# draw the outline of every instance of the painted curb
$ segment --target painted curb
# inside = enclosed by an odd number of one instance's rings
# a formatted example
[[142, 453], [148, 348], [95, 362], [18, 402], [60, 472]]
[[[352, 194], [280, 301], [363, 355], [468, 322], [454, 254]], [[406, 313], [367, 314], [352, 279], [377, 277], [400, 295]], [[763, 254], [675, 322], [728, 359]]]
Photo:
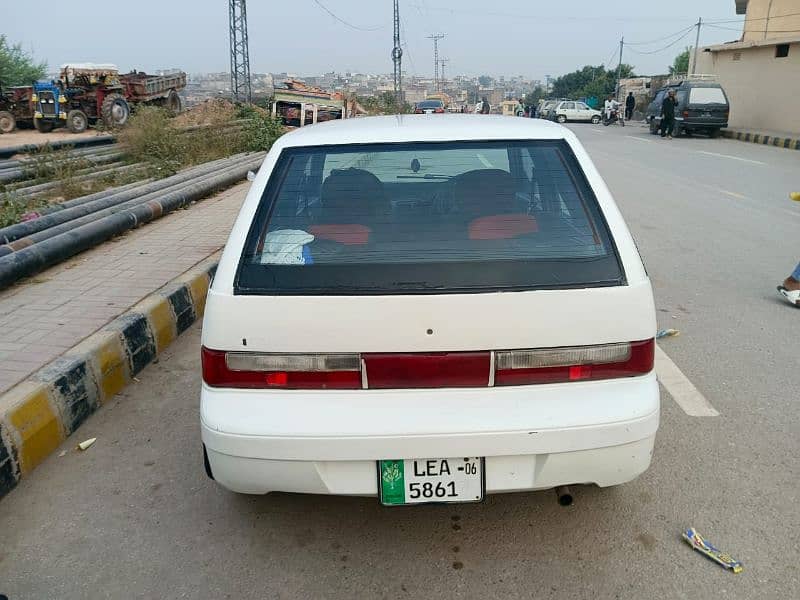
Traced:
[[722, 129], [722, 133], [723, 137], [737, 140], [789, 149], [800, 150], [800, 139], [776, 136], [765, 135], [747, 132], [727, 130]]
[[0, 499], [10, 491], [53, 452], [95, 411], [119, 392], [143, 369], [161, 354], [176, 338], [203, 315], [207, 292], [217, 266], [218, 258], [215, 254], [158, 290], [8, 391], [0, 395]]

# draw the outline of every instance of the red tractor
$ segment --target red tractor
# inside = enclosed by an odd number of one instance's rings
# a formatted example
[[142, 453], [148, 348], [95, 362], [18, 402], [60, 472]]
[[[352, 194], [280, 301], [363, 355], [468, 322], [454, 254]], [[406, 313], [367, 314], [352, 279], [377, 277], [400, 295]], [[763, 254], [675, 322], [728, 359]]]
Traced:
[[106, 128], [113, 129], [124, 125], [129, 118], [132, 104], [147, 103], [165, 106], [177, 112], [182, 107], [178, 91], [187, 85], [185, 73], [162, 76], [152, 76], [134, 71], [126, 75], [120, 75], [116, 65], [73, 64], [62, 66], [60, 80], [47, 83], [34, 83], [34, 124], [39, 131], [46, 132], [63, 125], [75, 133], [85, 131], [90, 124], [103, 123]]

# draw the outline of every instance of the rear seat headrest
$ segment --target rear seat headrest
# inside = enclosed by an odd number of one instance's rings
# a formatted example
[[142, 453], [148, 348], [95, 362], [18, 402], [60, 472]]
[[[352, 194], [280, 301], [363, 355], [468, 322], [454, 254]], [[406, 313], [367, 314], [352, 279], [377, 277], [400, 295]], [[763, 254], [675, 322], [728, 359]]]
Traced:
[[463, 173], [456, 178], [454, 189], [456, 202], [462, 207], [467, 216], [472, 217], [516, 212], [516, 201], [515, 197], [516, 187], [513, 178], [509, 172], [499, 169], [481, 169]]
[[326, 223], [370, 222], [377, 216], [384, 215], [388, 212], [389, 204], [380, 181], [374, 174], [362, 169], [349, 168], [333, 170], [323, 183], [321, 194], [322, 217]]

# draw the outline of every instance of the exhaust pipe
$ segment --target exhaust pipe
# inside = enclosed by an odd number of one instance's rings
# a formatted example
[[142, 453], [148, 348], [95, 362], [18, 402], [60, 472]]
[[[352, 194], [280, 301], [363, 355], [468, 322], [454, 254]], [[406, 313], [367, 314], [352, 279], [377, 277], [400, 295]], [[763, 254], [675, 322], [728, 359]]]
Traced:
[[555, 488], [555, 491], [559, 505], [563, 506], [567, 506], [571, 505], [573, 501], [573, 497], [571, 492], [568, 486], [560, 486]]

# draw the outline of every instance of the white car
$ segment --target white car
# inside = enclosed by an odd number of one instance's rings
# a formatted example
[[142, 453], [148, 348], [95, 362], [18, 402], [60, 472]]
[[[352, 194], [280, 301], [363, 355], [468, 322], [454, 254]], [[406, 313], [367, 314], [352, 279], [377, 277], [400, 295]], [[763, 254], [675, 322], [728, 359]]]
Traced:
[[593, 109], [583, 102], [577, 101], [563, 101], [558, 104], [554, 110], [554, 118], [557, 122], [562, 123], [569, 121], [582, 121], [589, 122], [596, 124], [600, 123], [602, 119], [602, 112], [598, 110]]
[[549, 122], [488, 116], [446, 115], [433, 120], [425, 116], [387, 116], [330, 122], [285, 134], [274, 144], [250, 189], [223, 253], [207, 299], [202, 334], [201, 423], [207, 473], [225, 488], [242, 493], [290, 492], [374, 496], [386, 505], [479, 501], [491, 493], [546, 489], [573, 484], [618, 485], [633, 479], [649, 467], [659, 420], [659, 390], [653, 369], [656, 322], [651, 285], [626, 224], [600, 175], [573, 132]]

